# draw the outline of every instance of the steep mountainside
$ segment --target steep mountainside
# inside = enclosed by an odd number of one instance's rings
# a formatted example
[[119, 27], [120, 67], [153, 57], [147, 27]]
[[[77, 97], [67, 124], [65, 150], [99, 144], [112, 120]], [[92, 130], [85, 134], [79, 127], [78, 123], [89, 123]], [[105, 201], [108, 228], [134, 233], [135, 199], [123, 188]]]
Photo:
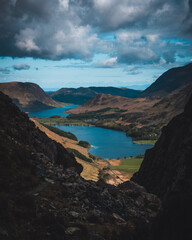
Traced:
[[55, 239], [59, 240], [68, 239], [72, 240], [79, 239], [85, 240], [104, 239], [118, 240], [122, 239], [145, 240], [150, 238], [150, 226], [158, 211], [160, 206], [160, 201], [156, 196], [149, 194], [141, 187], [135, 183], [129, 182], [126, 186], [118, 188], [113, 186], [108, 185], [101, 181], [96, 183], [91, 181], [86, 181], [79, 176], [82, 168], [68, 152], [58, 143], [50, 139], [36, 127], [29, 119], [26, 114], [21, 112], [11, 101], [7, 96], [0, 92], [0, 108], [1, 112], [0, 125], [0, 187], [0, 239], [6, 240], [19, 239], [43, 239], [50, 240]]
[[83, 104], [88, 101], [92, 98], [100, 94], [110, 94], [116, 96], [121, 96], [125, 97], [134, 98], [138, 96], [141, 92], [141, 91], [130, 89], [125, 88], [105, 87], [91, 87], [85, 88], [82, 87], [78, 88], [63, 88], [55, 92], [49, 94], [55, 100], [63, 102], [78, 104]]
[[164, 128], [161, 136], [153, 149], [147, 151], [144, 160], [138, 173], [136, 173], [132, 179], [144, 186], [149, 191], [158, 195], [163, 201], [163, 208], [161, 213], [154, 228], [154, 231], [156, 235], [155, 239], [169, 240], [190, 239], [192, 238], [191, 222], [192, 208], [192, 129], [192, 95], [185, 108], [185, 112], [177, 116]]
[[138, 96], [140, 97], [147, 97], [158, 98], [163, 97], [177, 89], [181, 88], [188, 84], [192, 83], [192, 63], [182, 67], [174, 68], [169, 70], [163, 74], [152, 84], [144, 91]]
[[15, 104], [22, 110], [27, 112], [32, 111], [37, 111], [55, 107], [59, 107], [65, 105], [55, 101], [42, 90], [37, 84], [31, 83], [11, 82], [7, 83], [0, 83], [0, 91], [12, 98]]

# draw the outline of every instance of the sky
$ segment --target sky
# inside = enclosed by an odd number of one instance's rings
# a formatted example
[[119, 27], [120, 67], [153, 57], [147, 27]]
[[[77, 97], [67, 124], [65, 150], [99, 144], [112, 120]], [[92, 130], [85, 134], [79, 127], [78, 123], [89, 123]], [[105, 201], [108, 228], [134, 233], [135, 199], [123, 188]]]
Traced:
[[54, 90], [64, 87], [112, 86], [119, 87], [127, 87], [137, 89], [144, 89], [157, 79], [161, 74], [171, 68], [187, 64], [192, 61], [192, 0], [78, 0], [0, 0], [0, 82], [18, 81], [38, 83], [44, 90]]

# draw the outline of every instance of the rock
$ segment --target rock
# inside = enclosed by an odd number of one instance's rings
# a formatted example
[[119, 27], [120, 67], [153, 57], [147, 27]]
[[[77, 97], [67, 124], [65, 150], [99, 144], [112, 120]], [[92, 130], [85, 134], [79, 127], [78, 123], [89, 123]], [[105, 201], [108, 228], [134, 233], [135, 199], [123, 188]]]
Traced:
[[76, 227], [68, 227], [65, 232], [66, 235], [76, 235], [80, 234], [81, 230], [80, 228]]
[[112, 215], [116, 220], [118, 223], [122, 224], [126, 224], [126, 221], [117, 214], [115, 213], [112, 214]]
[[[191, 217], [192, 215], [192, 96], [187, 104], [183, 113], [173, 118], [167, 126], [163, 128], [161, 136], [153, 148], [147, 151], [144, 160], [138, 173], [133, 176], [132, 180], [144, 186], [150, 192], [158, 195], [162, 201], [162, 208], [153, 227], [154, 234], [153, 239], [162, 240], [166, 239], [173, 240], [184, 240], [192, 239]], [[149, 208], [153, 211], [158, 207], [153, 203], [153, 199], [148, 196], [147, 200]]]
[[78, 213], [74, 211], [70, 211], [69, 214], [71, 216], [74, 218], [78, 218], [79, 217], [79, 213]]

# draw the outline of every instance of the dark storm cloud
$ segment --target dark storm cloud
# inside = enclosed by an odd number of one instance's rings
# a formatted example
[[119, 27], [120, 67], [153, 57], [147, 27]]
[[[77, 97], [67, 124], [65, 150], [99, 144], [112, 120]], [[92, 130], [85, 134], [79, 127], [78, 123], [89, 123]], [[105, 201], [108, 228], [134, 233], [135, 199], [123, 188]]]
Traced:
[[[157, 63], [163, 60], [168, 63], [175, 61], [175, 54], [181, 55], [191, 54], [191, 50], [190, 46], [180, 46], [175, 43], [166, 42], [164, 39], [178, 38], [191, 40], [192, 36], [191, 28], [192, 24], [192, 4], [191, 0], [124, 0], [30, 0], [0, 0], [0, 56], [22, 57], [26, 56], [38, 58], [53, 59], [72, 58], [89, 59], [96, 53], [100, 52], [110, 54], [112, 59], [118, 57], [118, 62], [127, 63]], [[101, 40], [98, 36], [99, 33], [105, 33], [113, 31], [117, 38], [115, 44], [109, 41]], [[133, 32], [137, 32], [137, 36], [133, 37]], [[123, 33], [127, 33], [126, 38], [123, 38]], [[111, 66], [107, 61], [103, 66], [108, 64]]]
[[81, 25], [81, 20], [78, 15], [78, 5], [74, 5], [74, 2], [70, 8], [68, 0], [42, 0], [40, 3], [39, 0], [20, 0], [14, 1], [0, 0], [1, 7], [0, 12], [1, 19], [0, 28], [1, 35], [0, 38], [0, 56], [7, 56], [20, 57], [27, 56], [51, 59], [72, 58], [82, 58], [84, 59], [89, 58], [93, 55], [94, 51], [105, 51], [106, 47], [92, 30], [89, 25]]
[[20, 64], [17, 64], [13, 65], [13, 69], [16, 70], [29, 70], [30, 68], [30, 66], [24, 63]]

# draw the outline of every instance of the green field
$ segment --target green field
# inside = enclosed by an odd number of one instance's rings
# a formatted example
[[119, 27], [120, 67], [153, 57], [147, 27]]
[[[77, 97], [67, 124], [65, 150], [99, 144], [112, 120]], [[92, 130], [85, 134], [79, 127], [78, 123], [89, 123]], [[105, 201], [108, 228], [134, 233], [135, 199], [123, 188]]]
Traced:
[[134, 140], [133, 142], [137, 144], [149, 144], [154, 145], [155, 144], [157, 140]]
[[126, 171], [132, 173], [136, 172], [138, 171], [143, 160], [143, 158], [139, 158], [135, 157], [137, 158], [130, 158], [122, 159], [121, 161], [121, 165], [119, 166], [110, 166], [110, 169], [115, 170]]

